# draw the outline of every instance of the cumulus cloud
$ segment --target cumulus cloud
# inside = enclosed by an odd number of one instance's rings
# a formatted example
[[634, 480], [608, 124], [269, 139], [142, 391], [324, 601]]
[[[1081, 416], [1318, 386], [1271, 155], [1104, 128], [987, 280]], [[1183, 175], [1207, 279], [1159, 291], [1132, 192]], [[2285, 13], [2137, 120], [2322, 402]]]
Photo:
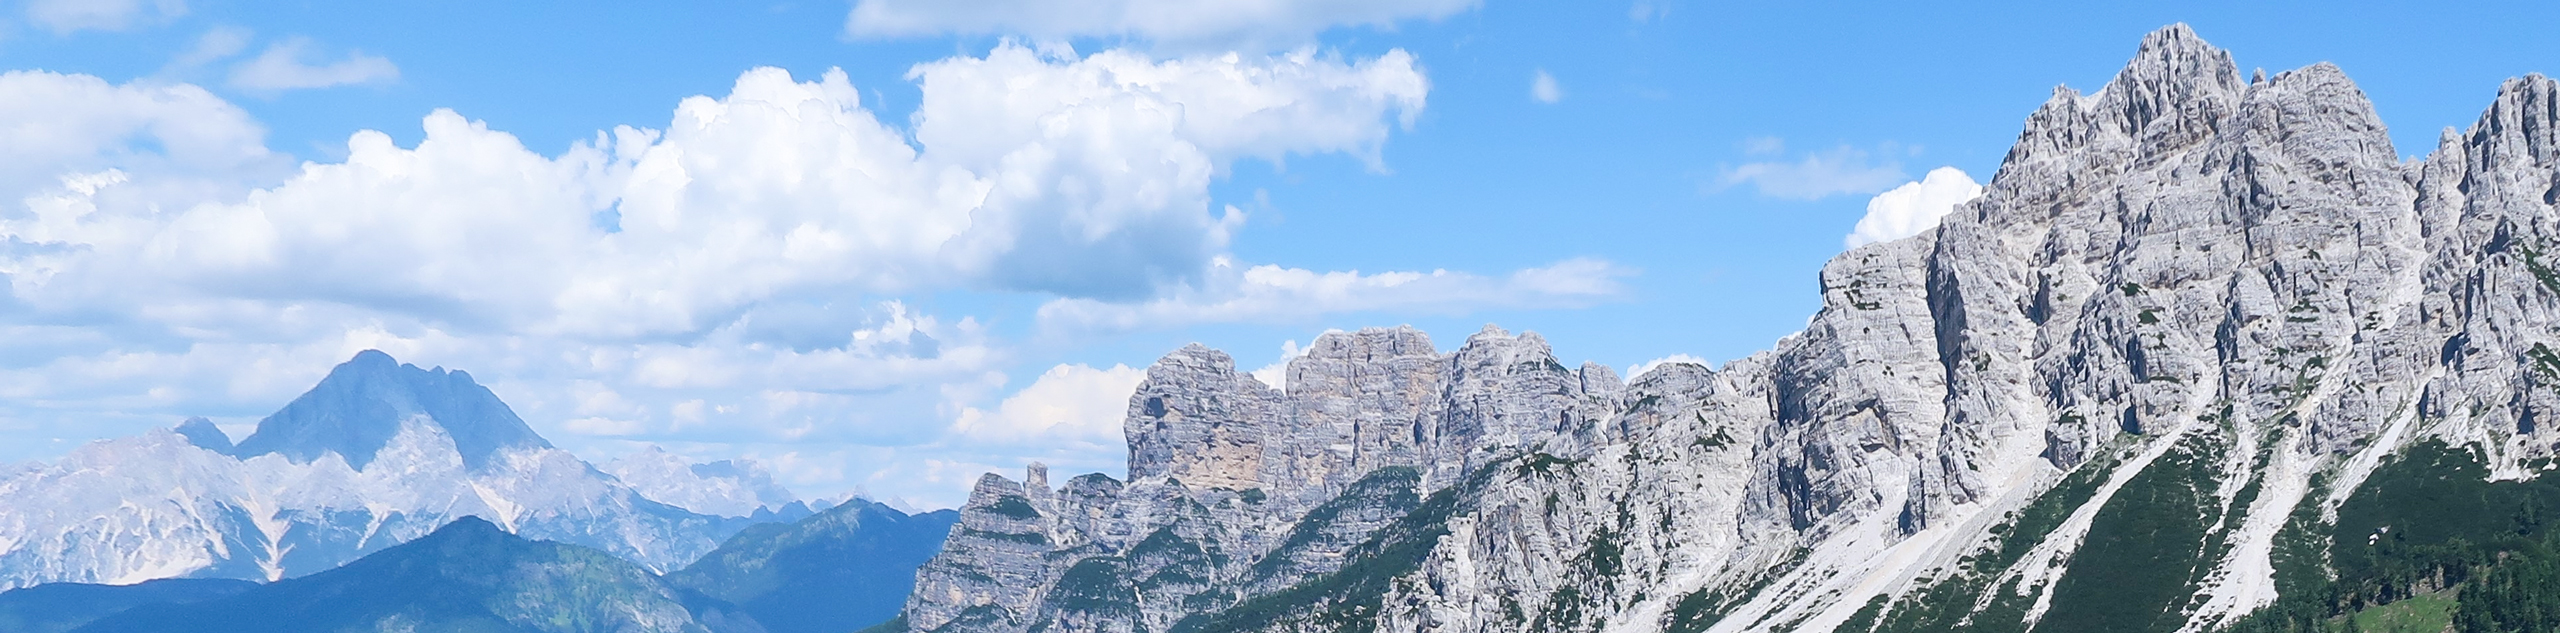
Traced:
[[146, 181], [124, 185], [118, 193], [179, 184], [167, 179], [182, 175], [199, 175], [234, 180], [281, 166], [281, 158], [264, 147], [265, 129], [241, 109], [200, 88], [185, 84], [161, 85], [138, 82], [116, 85], [92, 76], [33, 71], [0, 72], [0, 121], [15, 122], [0, 129], [0, 182], [0, 200], [12, 200], [44, 190], [68, 176], [114, 169]]
[[1268, 265], [1240, 269], [1223, 259], [1201, 287], [1182, 289], [1145, 302], [1111, 303], [1088, 299], [1057, 299], [1042, 306], [1038, 313], [1041, 327], [1052, 332], [1111, 332], [1206, 323], [1299, 321], [1330, 314], [1378, 311], [1395, 311], [1458, 314], [1480, 309], [1581, 307], [1622, 293], [1621, 278], [1634, 274], [1623, 267], [1598, 259], [1573, 259], [1544, 267], [1525, 269], [1498, 278], [1453, 271], [1361, 273], [1357, 271], [1322, 272]]
[[981, 230], [955, 237], [945, 249], [969, 259], [967, 268], [1004, 286], [1082, 296], [1133, 298], [1194, 277], [1223, 247], [1244, 214], [1234, 209], [1208, 216], [1207, 185], [1235, 159], [1345, 152], [1376, 162], [1393, 123], [1411, 125], [1430, 88], [1411, 55], [1398, 49], [1365, 61], [1349, 62], [1305, 50], [1268, 57], [1226, 55], [1159, 60], [1117, 49], [1078, 60], [1046, 57], [1024, 47], [1004, 46], [983, 58], [959, 58], [918, 66], [911, 74], [925, 91], [914, 129], [928, 159], [986, 175], [983, 207], [972, 217]]
[[235, 68], [230, 77], [230, 85], [246, 90], [269, 92], [330, 87], [346, 85], [379, 84], [397, 81], [400, 75], [397, 66], [385, 58], [352, 51], [337, 61], [316, 64], [305, 61], [311, 54], [312, 42], [306, 38], [292, 38], [269, 46], [264, 52]]
[[[1844, 146], [1827, 151], [1810, 153], [1799, 159], [1755, 162], [1725, 169], [1718, 180], [1719, 188], [1750, 184], [1761, 195], [1785, 199], [1812, 200], [1847, 194], [1870, 194], [1887, 189], [1907, 178], [1897, 163], [1874, 156], [1866, 151]], [[1755, 154], [1780, 152], [1773, 139], [1755, 139], [1752, 143]]]
[[727, 95], [684, 99], [661, 128], [620, 127], [551, 154], [450, 110], [424, 116], [422, 141], [404, 147], [378, 131], [352, 134], [344, 161], [292, 164], [263, 146], [263, 130], [237, 108], [197, 87], [34, 72], [0, 74], [0, 118], [46, 124], [0, 127], [0, 282], [0, 435], [11, 459], [41, 457], [55, 438], [121, 433], [199, 413], [236, 427], [274, 409], [358, 349], [381, 348], [406, 361], [469, 369], [557, 443], [579, 451], [644, 442], [717, 444], [804, 466], [837, 456], [889, 463], [1006, 464], [1005, 455], [949, 448], [917, 457], [862, 448], [929, 444], [949, 435], [940, 423], [977, 409], [974, 428], [1021, 422], [1035, 406], [983, 405], [1013, 358], [973, 318], [931, 315], [889, 298], [958, 289], [1032, 292], [1082, 300], [1137, 302], [1211, 280], [1243, 213], [1211, 205], [1208, 186], [1237, 160], [1335, 153], [1375, 163], [1381, 143], [1422, 108], [1430, 85], [1403, 51], [1353, 60], [1311, 52], [1159, 58], [1119, 50], [1088, 56], [1004, 44], [986, 54], [919, 65], [910, 75], [925, 97], [905, 129], [880, 121], [840, 71], [803, 81], [775, 68], [744, 72]]
[[[687, 98], [664, 131], [620, 128], [553, 157], [531, 152], [517, 138], [445, 110], [426, 117], [424, 141], [405, 149], [377, 131], [353, 135], [345, 163], [311, 163], [281, 185], [250, 193], [242, 201], [177, 209], [88, 207], [41, 221], [0, 220], [0, 234], [64, 250], [37, 275], [16, 277], [20, 301], [71, 311], [109, 302], [239, 299], [336, 303], [414, 316], [452, 328], [587, 337], [701, 334], [777, 297], [982, 286], [1083, 296], [1130, 297], [1197, 275], [1225, 245], [1239, 215], [1208, 213], [1210, 177], [1237, 157], [1375, 150], [1398, 115], [1420, 108], [1426, 84], [1401, 52], [1357, 64], [1308, 56], [1150, 61], [1130, 53], [1060, 60], [1008, 45], [984, 57], [927, 64], [914, 73], [927, 95], [915, 118], [917, 147], [859, 105], [859, 94], [840, 72], [803, 84], [777, 68], [748, 71], [726, 98]], [[166, 126], [173, 155], [234, 149], [183, 127]], [[37, 138], [29, 146], [56, 154], [101, 153], [94, 147]], [[158, 131], [147, 118], [124, 126]]]
[[1055, 445], [1063, 442], [1081, 451], [1112, 455], [1126, 452], [1121, 436], [1129, 399], [1147, 372], [1122, 365], [1099, 369], [1081, 364], [1061, 364], [1046, 371], [1030, 385], [1009, 396], [993, 409], [964, 408], [952, 430], [956, 435], [978, 445]]
[[1952, 167], [1941, 167], [1931, 171], [1920, 181], [1906, 183], [1876, 196], [1867, 204], [1867, 211], [1844, 241], [1847, 248], [1910, 237], [1937, 226], [1941, 218], [1957, 206], [1981, 195], [1982, 187], [1962, 171]]
[[66, 34], [83, 30], [121, 31], [144, 21], [161, 20], [184, 15], [188, 8], [183, 0], [30, 0], [26, 6], [26, 16], [32, 22], [58, 34]]
[[1132, 37], [1184, 46], [1208, 46], [1246, 50], [1267, 47], [1287, 48], [1310, 40], [1314, 35], [1337, 26], [1389, 26], [1406, 19], [1436, 19], [1473, 8], [1479, 0], [1256, 0], [1241, 2], [1202, 2], [1183, 0], [858, 0], [847, 20], [846, 32], [859, 37], [890, 37], [946, 34], [1013, 34], [1045, 39], [1084, 37]]
[[1544, 69], [1538, 69], [1533, 74], [1530, 91], [1531, 98], [1539, 103], [1553, 104], [1559, 102], [1564, 96], [1562, 90], [1553, 76]]

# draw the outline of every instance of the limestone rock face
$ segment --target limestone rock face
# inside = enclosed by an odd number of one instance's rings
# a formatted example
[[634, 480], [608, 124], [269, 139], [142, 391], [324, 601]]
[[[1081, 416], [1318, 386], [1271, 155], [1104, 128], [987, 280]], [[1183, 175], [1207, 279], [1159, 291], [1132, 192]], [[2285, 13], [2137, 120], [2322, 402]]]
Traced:
[[1149, 368], [1148, 377], [1131, 401], [1128, 420], [1131, 449], [1130, 472], [1133, 479], [1165, 477], [1213, 487], [1250, 488], [1266, 469], [1265, 435], [1274, 430], [1280, 395], [1248, 374], [1235, 371], [1230, 356], [1195, 344], [1173, 353]]
[[1289, 388], [1285, 394], [1236, 369], [1229, 355], [1194, 345], [1169, 354], [1153, 366], [1130, 400], [1127, 429], [1131, 450], [1129, 482], [1085, 474], [1052, 492], [1043, 469], [1033, 468], [1029, 487], [991, 474], [973, 493], [943, 555], [922, 570], [904, 622], [917, 630], [988, 631], [1164, 631], [1191, 615], [1225, 607], [1339, 569], [1368, 535], [1412, 510], [1422, 494], [1528, 446], [1567, 433], [1599, 435], [1619, 380], [1603, 366], [1571, 371], [1555, 360], [1542, 338], [1488, 328], [1451, 353], [1441, 353], [1420, 330], [1402, 328], [1326, 334], [1287, 367]]
[[[1131, 482], [1078, 478], [1036, 517], [1051, 545], [973, 592], [918, 593], [909, 604], [912, 629], [958, 631], [1794, 631], [2067, 630], [2128, 612], [2154, 619], [2124, 630], [2213, 631], [2276, 600], [2284, 534], [2314, 534], [2386, 459], [2422, 440], [2479, 447], [2494, 478], [2527, 479], [2560, 451], [2560, 83], [2537, 75], [2508, 81], [2468, 132], [2447, 131], [2426, 159], [2403, 161], [2370, 103], [2340, 69], [2326, 64], [2245, 79], [2230, 55], [2176, 25], [2146, 36], [2125, 69], [2092, 95], [2062, 88], [2033, 113], [1986, 191], [1922, 235], [1848, 250], [1820, 271], [1823, 307], [1802, 332], [1716, 369], [1672, 362], [1623, 381], [1603, 366], [1566, 369], [1538, 336], [1488, 329], [1445, 354], [1409, 328], [1328, 335], [1290, 366], [1285, 393], [1236, 372], [1224, 354], [1188, 347], [1158, 363], [1130, 403]], [[954, 538], [946, 574], [999, 549]], [[2123, 584], [2122, 560], [2163, 569], [2156, 586]], [[2171, 528], [2128, 537], [2127, 516], [2162, 512]]]

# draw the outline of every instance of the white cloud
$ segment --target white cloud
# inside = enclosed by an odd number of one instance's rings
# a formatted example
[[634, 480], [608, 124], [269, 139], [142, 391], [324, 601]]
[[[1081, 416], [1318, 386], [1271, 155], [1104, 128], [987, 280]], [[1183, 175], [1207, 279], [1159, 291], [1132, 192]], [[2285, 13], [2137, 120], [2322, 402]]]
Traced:
[[[424, 141], [404, 149], [377, 131], [353, 135], [345, 163], [309, 164], [282, 185], [251, 193], [239, 203], [65, 213], [57, 222], [0, 221], [0, 235], [65, 248], [36, 272], [16, 277], [19, 300], [65, 311], [134, 304], [241, 299], [278, 303], [327, 302], [404, 314], [466, 330], [591, 337], [701, 334], [781, 298], [984, 285], [1082, 296], [1137, 297], [1201, 274], [1241, 217], [1207, 213], [1210, 177], [1235, 158], [1338, 151], [1375, 152], [1396, 115], [1418, 109], [1427, 86], [1402, 52], [1356, 64], [1297, 55], [1252, 60], [1235, 56], [1153, 62], [1132, 54], [1107, 53], [1084, 59], [1048, 59], [1009, 45], [981, 59], [949, 60], [917, 68], [926, 97], [915, 118], [920, 149], [858, 105], [858, 93], [840, 72], [803, 84], [777, 69], [751, 70], [725, 99], [686, 99], [665, 132], [622, 128], [552, 158], [532, 152], [514, 137], [444, 110], [426, 117]], [[173, 154], [201, 144], [178, 137]]]
[[195, 44], [185, 51], [174, 57], [170, 65], [174, 68], [193, 68], [234, 56], [246, 50], [252, 33], [241, 27], [221, 26], [210, 29], [198, 38]]
[[264, 147], [264, 129], [243, 110], [200, 88], [183, 84], [167, 85], [138, 82], [116, 85], [91, 76], [58, 74], [42, 71], [0, 72], [0, 120], [13, 123], [0, 126], [0, 179], [0, 201], [41, 193], [68, 175], [118, 169], [139, 181], [116, 188], [115, 197], [183, 187], [190, 196], [205, 193], [190, 178], [200, 176], [232, 181], [249, 179], [281, 166], [281, 157]]
[[1564, 96], [1562, 90], [1553, 76], [1544, 69], [1539, 69], [1534, 72], [1531, 84], [1530, 93], [1531, 98], [1539, 103], [1553, 104], [1559, 102]]
[[976, 228], [941, 248], [963, 256], [974, 273], [1006, 286], [1079, 296], [1136, 297], [1196, 276], [1244, 216], [1232, 207], [1220, 216], [1208, 215], [1207, 184], [1236, 159], [1347, 152], [1375, 164], [1394, 120], [1410, 126], [1430, 88], [1411, 55], [1399, 50], [1353, 64], [1305, 50], [1267, 57], [1226, 55], [1159, 60], [1117, 49], [1078, 60], [1043, 56], [1027, 48], [1004, 45], [983, 58], [959, 58], [918, 66], [911, 74], [926, 92], [914, 121], [927, 159], [985, 175], [982, 207], [971, 216]]
[[[0, 452], [0, 462], [59, 451], [54, 441], [118, 434], [200, 413], [235, 427], [273, 410], [357, 350], [380, 347], [404, 361], [469, 369], [555, 442], [589, 456], [632, 451], [631, 442], [714, 445], [805, 465], [842, 457], [855, 465], [793, 470], [810, 491], [863, 481], [876, 468], [1005, 463], [1023, 455], [945, 447], [914, 454], [874, 449], [931, 445], [988, 390], [1014, 358], [971, 317], [937, 318], [887, 298], [956, 289], [1023, 291], [1129, 302], [1206, 283], [1243, 214], [1212, 208], [1208, 186], [1236, 160], [1337, 153], [1374, 163], [1389, 134], [1421, 110], [1429, 84], [1405, 52], [1351, 60], [1311, 53], [1160, 58], [1119, 51], [1080, 57], [1005, 44], [983, 56], [921, 64], [910, 74], [925, 96], [906, 130], [880, 121], [841, 72], [802, 82], [775, 68], [745, 72], [726, 96], [684, 99], [661, 130], [621, 127], [552, 155], [449, 110], [424, 116], [422, 141], [404, 148], [379, 131], [351, 135], [345, 161], [292, 164], [263, 146], [262, 129], [237, 108], [197, 87], [23, 71], [0, 75], [0, 120], [45, 122], [0, 129], [0, 285]], [[983, 424], [1018, 419], [999, 403], [978, 413]], [[903, 483], [889, 491], [927, 498], [935, 492]]]
[[1920, 181], [1907, 183], [1876, 196], [1867, 204], [1867, 212], [1845, 239], [1845, 247], [1853, 249], [1862, 245], [1899, 239], [1919, 234], [1938, 225], [1941, 218], [1957, 206], [1981, 195], [1982, 187], [1963, 172], [1953, 167], [1941, 167], [1931, 171]]
[[[1884, 190], [1907, 178], [1899, 165], [1889, 160], [1878, 161], [1866, 151], [1848, 147], [1841, 147], [1828, 151], [1809, 154], [1799, 160], [1756, 162], [1726, 169], [1718, 180], [1720, 188], [1749, 184], [1762, 195], [1788, 199], [1811, 200], [1846, 194], [1869, 194]], [[1750, 144], [1755, 153], [1778, 151], [1773, 139], [1753, 139]]]
[[[1287, 367], [1290, 362], [1305, 355], [1309, 350], [1305, 348], [1301, 348], [1295, 340], [1288, 340], [1283, 343], [1280, 349], [1280, 357], [1272, 363], [1249, 372], [1266, 386], [1285, 390], [1287, 386]], [[1329, 333], [1340, 330], [1328, 330]]]
[[1356, 271], [1324, 273], [1265, 264], [1242, 270], [1222, 260], [1202, 287], [1181, 289], [1154, 300], [1131, 303], [1111, 303], [1088, 299], [1056, 299], [1039, 308], [1040, 327], [1051, 332], [1113, 332], [1204, 323], [1299, 321], [1329, 314], [1382, 311], [1458, 314], [1480, 309], [1581, 307], [1622, 293], [1619, 279], [1633, 272], [1600, 259], [1573, 259], [1545, 267], [1524, 269], [1500, 278], [1444, 270], [1363, 274]]
[[1130, 396], [1146, 375], [1145, 370], [1119, 365], [1099, 369], [1079, 364], [1062, 364], [1045, 371], [1034, 383], [1007, 397], [992, 410], [964, 408], [951, 430], [974, 446], [1003, 445], [1052, 445], [1065, 442], [1082, 450], [1112, 456], [1126, 451], [1122, 442], [1123, 424]]
[[25, 9], [29, 20], [58, 34], [66, 34], [83, 30], [117, 31], [132, 27], [137, 21], [166, 19], [184, 15], [187, 11], [186, 3], [180, 0], [30, 0]]
[[1401, 20], [1440, 18], [1473, 8], [1479, 0], [1249, 0], [1237, 2], [1201, 2], [1193, 0], [858, 0], [847, 20], [847, 32], [858, 37], [888, 37], [933, 35], [945, 33], [1023, 35], [1044, 39], [1124, 36], [1177, 45], [1253, 51], [1289, 47], [1308, 42], [1316, 34], [1337, 26], [1390, 27]]
[[259, 55], [235, 68], [230, 78], [230, 85], [246, 90], [270, 92], [352, 85], [391, 83], [401, 76], [396, 65], [384, 58], [350, 50], [342, 60], [316, 65], [306, 62], [312, 42], [306, 38], [296, 37], [271, 45]]
[[1668, 356], [1647, 361], [1630, 366], [1626, 374], [1626, 379], [1632, 381], [1646, 373], [1665, 364], [1680, 363], [1697, 365], [1701, 367], [1712, 367], [1712, 364], [1700, 358], [1687, 354], [1674, 354]]

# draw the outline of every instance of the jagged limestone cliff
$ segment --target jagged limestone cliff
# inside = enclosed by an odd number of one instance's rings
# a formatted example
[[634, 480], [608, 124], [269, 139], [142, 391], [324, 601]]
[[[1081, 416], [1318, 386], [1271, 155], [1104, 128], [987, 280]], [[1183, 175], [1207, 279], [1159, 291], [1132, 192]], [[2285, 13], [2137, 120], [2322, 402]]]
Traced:
[[[1411, 329], [1327, 335], [1291, 366], [1285, 392], [1235, 371], [1225, 354], [1192, 346], [1159, 361], [1130, 402], [1130, 482], [1089, 474], [1053, 491], [1036, 467], [1024, 483], [990, 475], [979, 485], [942, 557], [925, 567], [900, 627], [934, 631], [2204, 631], [2290, 608], [2324, 618], [2453, 582], [2359, 576], [2402, 548], [2448, 547], [2455, 529], [2390, 531], [2373, 500], [2429, 488], [2374, 474], [2442, 462], [2476, 482], [2533, 480], [2560, 451], [2550, 419], [2560, 401], [2560, 85], [2540, 75], [2509, 81], [2469, 132], [2448, 131], [2427, 159], [2402, 162], [2364, 95], [2332, 65], [2244, 77], [2229, 56], [2177, 25], [2147, 36], [2131, 64], [2094, 95], [2060, 89], [2033, 115], [1986, 192], [1919, 237], [1855, 248], [1822, 269], [1824, 307], [1803, 332], [1719, 369], [1668, 363], [1622, 384], [1603, 367], [1563, 368], [1535, 335], [1486, 330], [1445, 355]], [[2538, 513], [2513, 533], [2542, 539]]]

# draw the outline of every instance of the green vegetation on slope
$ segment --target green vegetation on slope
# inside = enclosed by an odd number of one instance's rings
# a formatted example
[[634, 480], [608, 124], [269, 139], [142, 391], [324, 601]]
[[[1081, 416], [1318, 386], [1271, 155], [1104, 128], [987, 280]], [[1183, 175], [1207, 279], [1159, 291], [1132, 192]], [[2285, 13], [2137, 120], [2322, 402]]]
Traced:
[[2451, 627], [2456, 603], [2451, 596], [2441, 593], [2412, 596], [2390, 604], [2363, 610], [2351, 616], [2354, 621], [2354, 630], [2366, 633], [2440, 633]]
[[[1996, 588], [1998, 595], [1977, 613], [1977, 599], [1995, 588], [1990, 583], [2018, 563], [2081, 506], [2089, 501], [2117, 468], [2113, 454], [2104, 454], [2078, 467], [2051, 488], [1989, 530], [1995, 541], [1984, 551], [1963, 558], [1955, 570], [1904, 601], [1883, 606], [1870, 605], [1882, 613], [1881, 623], [1864, 628], [1841, 627], [1840, 632], [1873, 630], [1882, 633], [1930, 633], [1959, 630], [1993, 633], [2024, 631], [2025, 598], [2019, 597], [2014, 584]], [[1853, 618], [1852, 624], [1865, 624], [1879, 618]]]
[[74, 629], [82, 633], [333, 633], [348, 631], [435, 631], [440, 633], [699, 632], [756, 631], [753, 622], [719, 601], [671, 587], [646, 570], [599, 550], [520, 538], [479, 519], [468, 516], [419, 539], [375, 553], [334, 570], [259, 587], [230, 597], [183, 605], [145, 605]]
[[0, 630], [12, 633], [59, 633], [138, 606], [150, 604], [184, 604], [231, 596], [258, 587], [256, 582], [226, 579], [160, 579], [129, 585], [53, 583], [0, 592]]
[[1448, 520], [1473, 504], [1477, 495], [1503, 465], [1498, 463], [1477, 468], [1465, 481], [1430, 494], [1411, 512], [1382, 528], [1346, 556], [1346, 563], [1338, 571], [1302, 582], [1287, 589], [1251, 598], [1218, 613], [1188, 616], [1173, 627], [1174, 633], [1237, 633], [1278, 629], [1346, 633], [1375, 631], [1381, 606], [1395, 579], [1416, 570], [1448, 529]]
[[2053, 588], [2050, 607], [2036, 626], [2037, 631], [2091, 633], [2176, 631], [2184, 622], [2185, 607], [2194, 593], [2194, 579], [2208, 549], [2206, 532], [2221, 512], [2214, 491], [2219, 484], [2218, 468], [2224, 456], [2223, 435], [2210, 431], [2191, 434], [2128, 480], [2100, 507], [2082, 544]]
[[1285, 540], [1252, 567], [1248, 578], [1255, 584], [1267, 581], [1306, 563], [1300, 559], [1311, 553], [1311, 549], [1339, 533], [1345, 514], [1401, 516], [1411, 511], [1423, 501], [1416, 490], [1420, 482], [1420, 472], [1410, 467], [1389, 467], [1377, 470], [1350, 485], [1343, 493], [1311, 510], [1294, 525]]
[[743, 531], [688, 567], [668, 575], [668, 582], [739, 606], [772, 633], [838, 633], [887, 621], [899, 613], [914, 585], [915, 571], [938, 552], [958, 514], [949, 510], [910, 515], [871, 501], [855, 499], [790, 524], [762, 524]]
[[[2233, 633], [2296, 633], [2381, 630], [2371, 625], [2424, 627], [2449, 610], [2452, 629], [2461, 633], [2538, 632], [2560, 630], [2560, 529], [2555, 529], [2555, 509], [2560, 509], [2560, 478], [2547, 474], [2528, 481], [2490, 481], [2483, 457], [2472, 447], [2455, 448], [2432, 440], [2414, 445], [2376, 471], [2341, 505], [2327, 535], [2331, 577], [2309, 588], [2286, 580], [2285, 561], [2279, 561], [2280, 600], [2229, 628]], [[2280, 536], [2281, 546], [2302, 538]]]

